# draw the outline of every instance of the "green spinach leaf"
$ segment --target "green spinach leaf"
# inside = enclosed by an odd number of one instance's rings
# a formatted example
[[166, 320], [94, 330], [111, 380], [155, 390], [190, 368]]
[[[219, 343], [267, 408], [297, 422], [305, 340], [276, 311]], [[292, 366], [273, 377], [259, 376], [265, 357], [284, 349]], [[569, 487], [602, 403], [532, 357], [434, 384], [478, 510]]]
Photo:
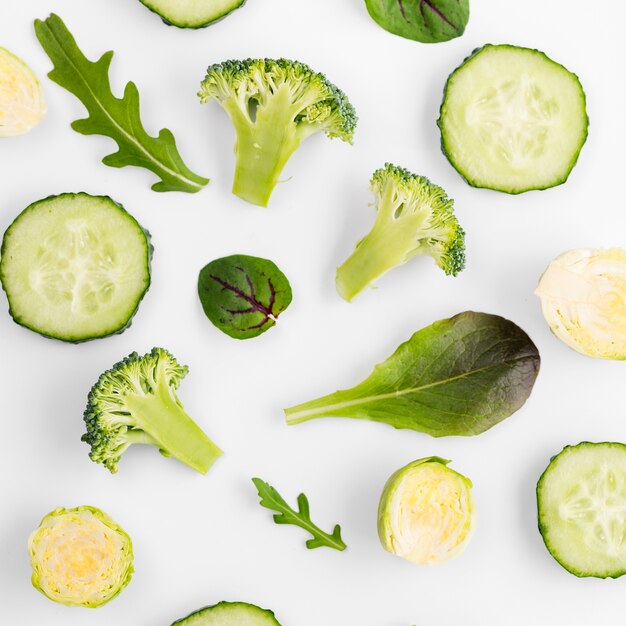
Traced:
[[277, 317], [291, 304], [292, 291], [288, 280], [278, 267], [270, 260], [246, 255], [233, 255], [212, 261], [200, 271], [198, 282], [198, 294], [205, 313], [211, 322], [229, 336], [239, 339], [245, 339], [258, 336], [276, 324]]
[[112, 138], [118, 145], [118, 151], [105, 157], [102, 162], [108, 166], [120, 168], [129, 165], [147, 168], [161, 179], [151, 187], [154, 191], [173, 191], [196, 192], [203, 188], [209, 181], [191, 171], [184, 163], [177, 149], [174, 135], [167, 129], [162, 129], [156, 138], [151, 136], [144, 129], [140, 118], [139, 93], [133, 81], [127, 84], [122, 98], [118, 98], [112, 93], [108, 74], [113, 55], [111, 51], [107, 52], [96, 62], [89, 61], [83, 54], [60, 17], [52, 13], [45, 21], [35, 20], [35, 32], [40, 43], [52, 61], [54, 69], [47, 75], [55, 82], [79, 98], [89, 113], [87, 118], [75, 121], [71, 125], [74, 130], [85, 135], [98, 134]]
[[469, 19], [469, 0], [365, 0], [367, 8], [372, 18], [384, 29], [394, 34], [425, 43], [434, 43], [446, 41], [462, 35]]
[[462, 436], [476, 435], [488, 429], [517, 411], [529, 397], [539, 370], [540, 360], [538, 350], [526, 333], [512, 322], [495, 315], [472, 312], [465, 312], [448, 319], [441, 320], [417, 332], [383, 363], [378, 364], [367, 379], [352, 389], [340, 391], [285, 410], [287, 423], [295, 424], [319, 417], [338, 416], [383, 422], [395, 427], [416, 430], [436, 437], [453, 435]]
[[297, 498], [298, 512], [291, 508], [274, 487], [259, 478], [252, 478], [261, 499], [260, 504], [264, 507], [277, 512], [273, 517], [275, 524], [288, 524], [297, 526], [304, 529], [312, 535], [312, 539], [306, 540], [306, 548], [313, 549], [323, 546], [342, 551], [347, 547], [341, 537], [341, 529], [339, 524], [335, 525], [333, 532], [329, 534], [323, 531], [311, 521], [308, 499], [302, 492]]

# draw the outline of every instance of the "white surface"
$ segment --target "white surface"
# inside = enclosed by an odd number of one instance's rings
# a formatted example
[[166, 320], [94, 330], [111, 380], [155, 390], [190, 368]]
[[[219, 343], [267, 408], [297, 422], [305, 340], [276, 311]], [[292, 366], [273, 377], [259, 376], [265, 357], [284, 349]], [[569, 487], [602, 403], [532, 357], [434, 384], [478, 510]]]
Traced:
[[[534, 484], [553, 453], [579, 440], [626, 440], [625, 364], [592, 360], [570, 350], [550, 334], [532, 292], [542, 271], [552, 257], [572, 247], [624, 245], [623, 152], [626, 131], [623, 26], [626, 8], [618, 2], [473, 0], [470, 23], [464, 37], [445, 44], [423, 45], [387, 34], [370, 19], [361, 0], [254, 0], [221, 23], [197, 32], [168, 28], [136, 0], [33, 0], [0, 3], [0, 43], [27, 61], [43, 80], [49, 104], [48, 117], [32, 134], [0, 142], [1, 188], [0, 233], [28, 203], [53, 193], [81, 190], [112, 195], [152, 232], [155, 248], [153, 284], [131, 328], [122, 335], [77, 346], [46, 340], [12, 323], [0, 294], [0, 415], [3, 423], [0, 462], [0, 623], [23, 626], [166, 626], [194, 609], [223, 599], [244, 600], [273, 608], [283, 626], [520, 626], [528, 624], [604, 624], [623, 616], [625, 581], [580, 580], [566, 573], [546, 552], [536, 527]], [[415, 330], [467, 308], [505, 315], [527, 330], [542, 351], [542, 368], [532, 398], [518, 414], [479, 437], [438, 439], [367, 422], [326, 419], [286, 428], [281, 408], [356, 383]], [[560, 188], [513, 197], [468, 187], [442, 156], [435, 122], [446, 76], [476, 47], [486, 42], [519, 44], [541, 49], [579, 75], [588, 95], [591, 134], [569, 181]], [[219, 106], [199, 106], [195, 93], [208, 63], [245, 56], [284, 56], [302, 59], [344, 89], [359, 112], [360, 122], [354, 147], [316, 137], [305, 143], [289, 164], [268, 210], [248, 205], [231, 195], [233, 132]], [[204, 478], [152, 449], [130, 449], [115, 476], [88, 460], [81, 418], [88, 390], [101, 371], [132, 350], [146, 351], [155, 345], [166, 347], [191, 368], [179, 394], [188, 411], [227, 453]], [[197, 195], [151, 192], [152, 174], [135, 168], [111, 169], [98, 162], [114, 148], [108, 139], [74, 134], [68, 124], [84, 114], [79, 101], [44, 77], [51, 65], [33, 35], [32, 20], [53, 10], [61, 15], [90, 59], [113, 47], [113, 80], [119, 92], [126, 80], [135, 80], [142, 95], [142, 118], [152, 133], [166, 125], [175, 133], [182, 155], [194, 170], [212, 177], [211, 185]], [[467, 232], [468, 267], [457, 279], [446, 278], [430, 259], [418, 259], [386, 276], [378, 287], [346, 305], [334, 291], [334, 270], [373, 221], [368, 185], [371, 172], [388, 160], [433, 178], [456, 200], [457, 213]], [[114, 517], [134, 538], [136, 574], [127, 590], [99, 610], [69, 609], [51, 602], [31, 587], [25, 541], [42, 516], [56, 506], [97, 505]], [[473, 479], [478, 510], [477, 531], [464, 555], [434, 569], [411, 565], [382, 551], [376, 535], [376, 509], [382, 486], [392, 472], [412, 459], [434, 454], [453, 459], [453, 467]], [[205, 319], [195, 293], [196, 272], [211, 259], [237, 251], [272, 258], [291, 279], [295, 299], [276, 327], [259, 338], [239, 343], [220, 333]], [[314, 519], [326, 529], [340, 521], [348, 551], [305, 550], [302, 530], [272, 524], [270, 512], [259, 507], [250, 477], [258, 475], [274, 484], [290, 502], [303, 490], [309, 496]]]

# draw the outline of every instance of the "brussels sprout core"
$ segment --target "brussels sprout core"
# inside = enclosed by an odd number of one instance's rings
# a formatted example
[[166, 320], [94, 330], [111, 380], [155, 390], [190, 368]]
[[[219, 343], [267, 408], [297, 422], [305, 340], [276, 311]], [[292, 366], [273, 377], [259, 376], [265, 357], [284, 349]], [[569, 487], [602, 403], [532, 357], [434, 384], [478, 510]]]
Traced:
[[0, 48], [0, 137], [6, 137], [26, 133], [36, 125], [46, 113], [46, 106], [41, 86], [37, 78], [27, 65], [4, 48]]
[[383, 547], [388, 551], [414, 563], [423, 564], [433, 564], [447, 561], [460, 553], [465, 547], [472, 533], [474, 522], [473, 501], [471, 493], [471, 480], [446, 467], [449, 461], [436, 457], [430, 457], [415, 461], [394, 473], [386, 483], [380, 502], [378, 516], [378, 531]]
[[540, 297], [544, 316], [554, 334], [573, 349], [591, 357], [622, 360], [626, 358], [626, 249], [612, 248], [607, 250], [579, 249], [566, 252], [552, 261], [542, 276], [534, 294]]
[[130, 580], [133, 572], [133, 552], [130, 538], [110, 517], [95, 507], [82, 506], [72, 509], [57, 508], [44, 517], [39, 527], [29, 538], [29, 550], [32, 570], [32, 585], [52, 600], [69, 606], [98, 607], [104, 604], [120, 593]]

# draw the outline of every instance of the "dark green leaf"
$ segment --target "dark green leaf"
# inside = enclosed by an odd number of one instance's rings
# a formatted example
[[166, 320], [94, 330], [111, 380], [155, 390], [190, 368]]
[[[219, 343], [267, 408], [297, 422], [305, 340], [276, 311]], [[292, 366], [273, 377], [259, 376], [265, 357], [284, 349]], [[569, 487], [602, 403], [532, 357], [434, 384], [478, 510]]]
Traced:
[[83, 54], [60, 17], [53, 14], [44, 21], [35, 20], [35, 32], [40, 43], [55, 67], [47, 76], [80, 99], [90, 115], [86, 118], [73, 122], [72, 129], [84, 135], [100, 134], [111, 138], [118, 144], [118, 151], [105, 157], [102, 162], [113, 167], [136, 166], [145, 168], [156, 174], [161, 179], [151, 187], [156, 191], [174, 191], [197, 192], [209, 181], [189, 170], [178, 153], [174, 137], [168, 129], [162, 129], [156, 138], [149, 135], [144, 129], [140, 118], [139, 93], [134, 83], [130, 82], [126, 85], [123, 98], [117, 98], [112, 94], [108, 72], [114, 52], [108, 51], [96, 62], [89, 61]]
[[313, 538], [306, 541], [307, 548], [312, 549], [320, 547], [327, 547], [342, 551], [347, 547], [341, 537], [341, 530], [339, 524], [335, 526], [332, 534], [325, 533], [311, 521], [307, 496], [301, 493], [297, 498], [298, 506], [298, 512], [292, 509], [274, 488], [260, 478], [253, 478], [252, 480], [258, 491], [261, 506], [277, 512], [273, 517], [275, 523], [295, 525], [309, 532]]
[[426, 43], [434, 43], [446, 41], [462, 35], [469, 19], [469, 0], [365, 0], [368, 11], [374, 20], [383, 28], [390, 32], [403, 37]]
[[205, 313], [211, 322], [229, 336], [239, 339], [244, 339], [258, 336], [274, 325], [278, 317], [290, 304], [292, 297], [291, 287], [286, 277], [271, 260], [245, 255], [233, 255], [212, 261], [200, 271], [198, 282], [198, 294]]
[[398, 428], [406, 428], [437, 436], [466, 436], [479, 434], [517, 411], [529, 397], [539, 371], [540, 361], [538, 350], [526, 333], [512, 322], [498, 316], [483, 313], [465, 312], [448, 319], [443, 319], [417, 332], [383, 363], [378, 364], [367, 379], [352, 389], [340, 391], [286, 410], [287, 422], [293, 424], [324, 416], [339, 416], [383, 422]]

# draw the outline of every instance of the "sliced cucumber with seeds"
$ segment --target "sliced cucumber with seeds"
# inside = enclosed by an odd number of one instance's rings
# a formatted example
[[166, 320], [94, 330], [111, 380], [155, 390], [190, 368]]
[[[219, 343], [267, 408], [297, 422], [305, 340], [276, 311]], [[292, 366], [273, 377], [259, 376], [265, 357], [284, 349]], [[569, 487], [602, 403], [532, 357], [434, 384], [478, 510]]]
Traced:
[[568, 446], [552, 460], [538, 482], [537, 489], [539, 528], [547, 548], [554, 558], [568, 571], [580, 577], [616, 578], [626, 573], [626, 445], [619, 443], [594, 443], [584, 442], [574, 446]]
[[545, 189], [566, 182], [587, 136], [588, 123], [585, 94], [578, 77], [537, 50], [507, 45], [486, 45], [473, 53], [448, 79], [438, 122], [441, 132], [443, 151], [454, 167], [471, 185], [515, 194], [535, 189]]
[[223, 18], [244, 4], [246, 0], [139, 0], [148, 8], [160, 16], [166, 24], [184, 28], [201, 28], [209, 25]]
[[0, 280], [8, 298], [11, 316], [19, 324], [46, 336], [70, 342], [80, 342], [117, 333], [127, 328], [150, 284], [150, 264], [152, 249], [149, 235], [131, 215], [109, 197], [69, 193], [47, 198], [29, 205], [10, 225], [3, 238], [0, 261]]
[[280, 626], [272, 611], [267, 610], [251, 604], [240, 602], [221, 602], [218, 604], [201, 609], [173, 623], [172, 626]]

